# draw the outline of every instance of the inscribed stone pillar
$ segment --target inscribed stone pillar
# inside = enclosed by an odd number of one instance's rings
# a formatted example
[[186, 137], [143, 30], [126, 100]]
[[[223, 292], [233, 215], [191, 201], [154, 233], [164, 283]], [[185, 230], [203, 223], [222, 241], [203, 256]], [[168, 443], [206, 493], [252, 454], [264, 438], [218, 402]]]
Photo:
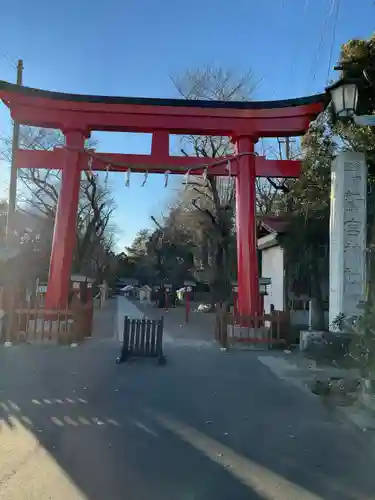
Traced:
[[366, 258], [366, 229], [367, 167], [364, 153], [346, 152], [337, 156], [332, 165], [331, 180], [330, 231], [329, 318], [329, 325], [341, 313], [347, 317], [352, 316], [358, 316], [359, 312], [357, 308], [358, 302], [364, 300], [366, 284], [365, 268]]

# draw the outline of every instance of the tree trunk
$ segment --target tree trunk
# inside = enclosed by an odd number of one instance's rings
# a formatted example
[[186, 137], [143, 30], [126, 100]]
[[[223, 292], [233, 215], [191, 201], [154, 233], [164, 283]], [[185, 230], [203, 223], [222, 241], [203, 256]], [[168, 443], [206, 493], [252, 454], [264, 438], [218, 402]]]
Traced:
[[324, 330], [325, 326], [324, 309], [324, 303], [322, 291], [322, 278], [319, 266], [319, 257], [313, 253], [311, 266], [311, 298], [316, 300], [316, 314], [314, 318], [314, 324], [311, 326], [315, 329], [320, 330]]
[[228, 242], [226, 239], [217, 242], [217, 246], [214, 258], [214, 277], [210, 286], [211, 296], [211, 301], [213, 305], [220, 301], [226, 301], [230, 295], [231, 288], [230, 277], [230, 269], [228, 269], [228, 251], [229, 247]]

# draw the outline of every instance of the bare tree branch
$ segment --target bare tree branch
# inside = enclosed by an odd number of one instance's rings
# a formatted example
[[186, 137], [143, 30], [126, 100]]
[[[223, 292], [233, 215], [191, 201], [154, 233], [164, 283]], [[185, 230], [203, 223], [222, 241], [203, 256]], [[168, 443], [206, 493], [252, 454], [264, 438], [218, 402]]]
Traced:
[[[100, 182], [100, 175], [93, 175], [85, 171], [82, 177], [80, 185], [80, 195], [77, 216], [76, 246], [74, 259], [75, 271], [85, 269], [89, 272], [91, 264], [98, 266], [99, 261], [103, 261], [105, 253], [109, 251], [108, 246], [113, 239], [108, 237], [111, 219], [115, 206], [109, 190]], [[21, 197], [22, 210], [49, 219], [53, 219], [55, 215], [58, 201], [60, 181], [60, 172], [52, 168], [48, 170], [30, 169], [20, 170], [19, 175], [22, 184]], [[27, 149], [49, 151], [64, 143], [63, 135], [59, 131], [21, 127], [20, 147]], [[11, 156], [10, 152], [11, 142], [10, 139], [2, 152], [2, 158], [10, 160]], [[93, 147], [95, 142], [91, 141], [88, 147]]]
[[[209, 174], [204, 182], [197, 178], [191, 179], [179, 202], [179, 207], [175, 212], [174, 225], [178, 219], [185, 225], [196, 247], [201, 247], [201, 254], [200, 261], [205, 262], [209, 260], [212, 264], [212, 272], [209, 280], [212, 286], [211, 290], [215, 296], [215, 289], [222, 298], [230, 291], [230, 276], [234, 265], [229, 261], [236, 258], [236, 252], [232, 252], [234, 233], [234, 213], [235, 187], [234, 180], [228, 174], [228, 178], [218, 178]], [[257, 85], [251, 71], [243, 75], [237, 75], [235, 72], [213, 67], [207, 67], [190, 70], [179, 76], [173, 76], [172, 79], [179, 94], [187, 99], [199, 99], [223, 101], [234, 100], [244, 101], [249, 100]], [[229, 137], [197, 136], [187, 136], [182, 139], [181, 153], [186, 156], [196, 156], [204, 158], [219, 157], [234, 153], [234, 148]], [[210, 254], [208, 259], [203, 255], [206, 251]]]

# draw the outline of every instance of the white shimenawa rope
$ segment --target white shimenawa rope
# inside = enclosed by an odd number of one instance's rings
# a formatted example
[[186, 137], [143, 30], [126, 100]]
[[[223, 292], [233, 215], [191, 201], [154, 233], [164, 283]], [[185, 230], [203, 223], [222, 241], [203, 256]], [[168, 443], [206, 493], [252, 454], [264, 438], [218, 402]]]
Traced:
[[[221, 158], [207, 166], [207, 163], [200, 165], [186, 167], [176, 168], [174, 169], [173, 173], [189, 174], [197, 170], [203, 170], [203, 175], [206, 168], [207, 170], [207, 175], [209, 175], [209, 170], [224, 163], [227, 163], [227, 171], [228, 169], [228, 164], [230, 167], [230, 162], [238, 159], [244, 156], [259, 156], [258, 152], [244, 152]], [[60, 147], [67, 150], [83, 153], [86, 153], [91, 158], [107, 164], [107, 169], [114, 167], [120, 167], [127, 168], [126, 172], [127, 174], [127, 181], [126, 185], [130, 184], [130, 174], [131, 170], [128, 165], [120, 162], [111, 162], [109, 158], [106, 158], [95, 153], [91, 149], [90, 151], [77, 148], [73, 148], [65, 145]], [[167, 170], [163, 173], [166, 176], [172, 173], [171, 170]], [[57, 147], [56, 149], [61, 148]], [[90, 170], [90, 163], [89, 168]], [[91, 163], [92, 166], [92, 160]]]

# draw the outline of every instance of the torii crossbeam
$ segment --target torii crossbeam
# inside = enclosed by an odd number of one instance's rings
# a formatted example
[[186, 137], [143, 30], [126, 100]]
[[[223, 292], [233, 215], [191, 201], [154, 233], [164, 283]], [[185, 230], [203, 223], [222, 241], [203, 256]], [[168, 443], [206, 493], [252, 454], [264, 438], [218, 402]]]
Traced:
[[157, 173], [170, 173], [182, 174], [194, 168], [194, 175], [203, 173], [206, 166], [213, 175], [228, 175], [224, 161], [218, 164], [218, 159], [171, 156], [169, 150], [169, 134], [180, 134], [220, 136], [230, 136], [236, 147], [237, 157], [231, 161], [231, 175], [236, 176], [236, 207], [238, 274], [238, 310], [241, 315], [253, 315], [259, 312], [259, 288], [256, 242], [255, 197], [255, 177], [298, 177], [301, 169], [300, 161], [284, 160], [269, 160], [254, 155], [254, 144], [262, 137], [281, 137], [302, 135], [309, 125], [324, 108], [325, 95], [318, 95], [304, 98], [278, 101], [254, 102], [229, 102], [170, 99], [130, 98], [57, 93], [24, 87], [0, 81], [0, 98], [10, 109], [12, 118], [19, 124], [59, 129], [65, 134], [65, 147], [50, 151], [18, 150], [16, 156], [16, 168], [54, 168], [63, 170], [53, 238], [46, 305], [49, 309], [63, 307], [67, 304], [75, 236], [81, 171], [88, 168], [88, 157], [92, 154], [84, 150], [84, 143], [92, 131], [112, 131], [152, 133], [151, 155], [95, 153], [90, 169], [95, 170], [106, 170], [110, 164], [110, 171], [125, 171]]

